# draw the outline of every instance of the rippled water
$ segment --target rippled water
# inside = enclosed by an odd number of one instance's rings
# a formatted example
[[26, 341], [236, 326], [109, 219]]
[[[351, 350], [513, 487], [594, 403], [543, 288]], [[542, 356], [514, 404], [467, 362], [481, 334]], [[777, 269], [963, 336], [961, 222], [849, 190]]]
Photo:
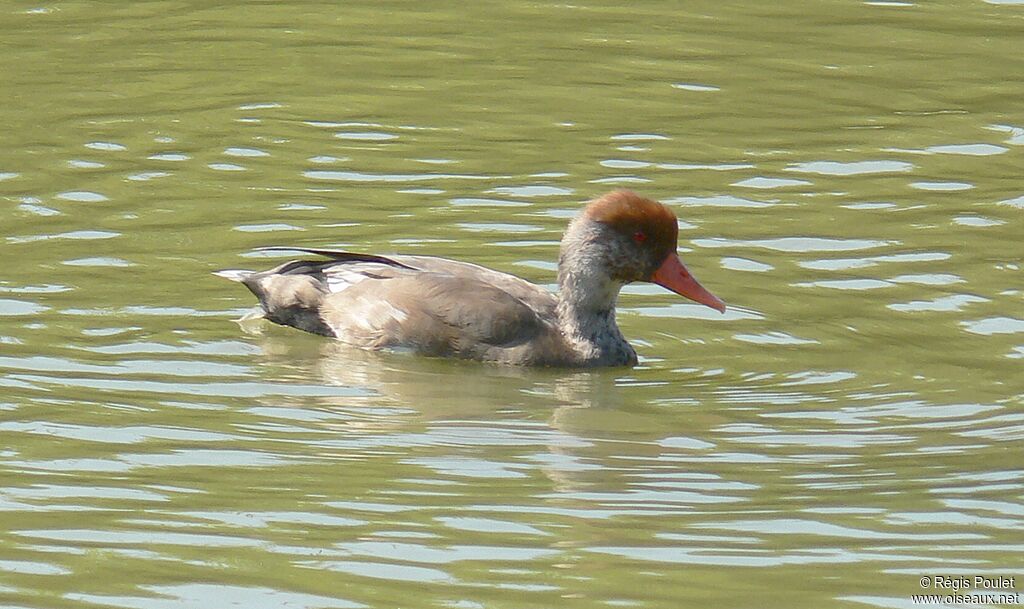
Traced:
[[[914, 2], [555, 4], [512, 1], [497, 5], [397, 4], [10, 3], [1, 8], [0, 203], [5, 231], [0, 241], [0, 597], [5, 607], [381, 607], [910, 607], [923, 574], [1008, 575], [1024, 589], [1024, 314], [1022, 54], [1024, 4], [995, 1]], [[560, 231], [582, 201], [615, 187], [629, 187], [671, 204], [680, 214], [683, 255], [702, 282], [732, 306], [725, 317], [648, 285], [628, 286], [620, 302], [620, 323], [643, 359], [637, 369], [590, 372], [516, 370], [348, 350], [317, 337], [274, 327], [242, 328], [232, 322], [253, 304], [245, 290], [208, 274], [215, 269], [272, 265], [255, 246], [286, 244], [442, 255], [475, 261], [551, 285]]]

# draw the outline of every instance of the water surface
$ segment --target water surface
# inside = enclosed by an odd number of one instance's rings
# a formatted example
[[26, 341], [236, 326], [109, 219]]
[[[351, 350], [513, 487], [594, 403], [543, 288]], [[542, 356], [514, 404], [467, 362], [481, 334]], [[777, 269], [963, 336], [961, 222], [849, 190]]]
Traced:
[[[519, 2], [467, 6], [436, 2], [230, 5], [68, 2], [0, 8], [0, 121], [5, 126], [0, 157], [0, 435], [0, 597], [6, 607], [33, 607], [344, 607], [909, 607], [923, 574], [1024, 575], [1024, 414], [1021, 216], [1024, 206], [1023, 5], [1013, 2], [643, 3], [637, 6]], [[253, 248], [281, 244], [439, 255], [470, 260], [552, 285], [560, 231], [584, 200], [620, 186], [663, 200], [679, 212], [682, 255], [703, 283], [731, 305], [724, 317], [647, 284], [627, 287], [618, 318], [643, 360], [636, 369], [588, 372], [517, 370], [347, 350], [320, 338], [266, 325], [251, 334], [232, 322], [253, 304], [246, 290], [210, 275], [217, 268], [264, 268], [280, 261]]]

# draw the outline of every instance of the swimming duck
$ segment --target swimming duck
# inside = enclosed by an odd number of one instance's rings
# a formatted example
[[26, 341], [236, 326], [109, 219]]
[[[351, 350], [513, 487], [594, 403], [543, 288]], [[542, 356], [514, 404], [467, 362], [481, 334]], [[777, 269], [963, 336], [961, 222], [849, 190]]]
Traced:
[[676, 216], [669, 207], [626, 190], [615, 191], [589, 202], [570, 223], [560, 243], [557, 294], [512, 275], [469, 263], [436, 257], [409, 255], [382, 256], [324, 249], [273, 247], [263, 250], [303, 252], [325, 258], [320, 260], [293, 260], [266, 271], [223, 270], [214, 274], [242, 283], [260, 300], [260, 315], [273, 322], [330, 337], [366, 349], [406, 350], [425, 355], [456, 357], [504, 364], [573, 367], [628, 366], [637, 364], [636, 352], [623, 336], [615, 321], [615, 304], [623, 285], [638, 281], [652, 282], [723, 313], [726, 305], [697, 282], [676, 254], [678, 227]]

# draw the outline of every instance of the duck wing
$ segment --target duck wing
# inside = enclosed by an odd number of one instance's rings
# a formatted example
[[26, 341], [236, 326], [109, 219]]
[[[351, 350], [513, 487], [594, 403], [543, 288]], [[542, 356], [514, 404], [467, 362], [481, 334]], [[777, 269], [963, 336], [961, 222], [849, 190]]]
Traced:
[[290, 263], [297, 266], [289, 272], [303, 272], [304, 265], [312, 265], [317, 273], [322, 275], [331, 293], [340, 292], [365, 279], [381, 279], [402, 276], [408, 273], [433, 273], [468, 279], [473, 279], [502, 290], [522, 301], [544, 317], [554, 317], [557, 302], [553, 294], [539, 286], [512, 275], [470, 263], [438, 257], [410, 255], [394, 255], [384, 256], [329, 249], [281, 247], [257, 248], [261, 251], [299, 251], [325, 257], [331, 259], [326, 261], [297, 261]]
[[538, 341], [545, 341], [557, 334], [557, 328], [528, 305], [506, 291], [477, 279], [433, 272], [422, 273], [361, 281], [342, 291], [326, 296], [320, 309], [320, 317], [339, 340], [367, 348], [408, 350], [427, 355], [451, 356], [494, 361], [510, 361], [512, 351]]
[[405, 349], [424, 354], [521, 363], [560, 348], [561, 338], [553, 322], [556, 300], [550, 292], [517, 277], [468, 263], [425, 256], [381, 256], [308, 248], [267, 248], [263, 249], [300, 251], [329, 258], [321, 261], [292, 260], [268, 271], [232, 276], [227, 271], [220, 275], [243, 282], [258, 298], [268, 320], [336, 338], [350, 344], [373, 349]]

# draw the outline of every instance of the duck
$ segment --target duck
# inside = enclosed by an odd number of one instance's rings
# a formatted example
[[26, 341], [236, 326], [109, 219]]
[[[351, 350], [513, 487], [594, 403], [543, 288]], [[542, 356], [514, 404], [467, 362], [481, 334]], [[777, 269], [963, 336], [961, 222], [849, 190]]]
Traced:
[[670, 207], [627, 190], [616, 190], [592, 200], [571, 220], [560, 242], [556, 293], [515, 276], [467, 262], [422, 255], [378, 255], [328, 249], [272, 246], [260, 250], [297, 252], [318, 258], [291, 260], [266, 271], [224, 270], [214, 274], [243, 284], [260, 301], [255, 316], [364, 349], [403, 351], [429, 356], [460, 358], [508, 365], [577, 368], [632, 366], [638, 363], [637, 352], [624, 337], [616, 322], [616, 303], [621, 287], [633, 282], [651, 282], [724, 314], [727, 305], [699, 283], [677, 255], [678, 219]]

